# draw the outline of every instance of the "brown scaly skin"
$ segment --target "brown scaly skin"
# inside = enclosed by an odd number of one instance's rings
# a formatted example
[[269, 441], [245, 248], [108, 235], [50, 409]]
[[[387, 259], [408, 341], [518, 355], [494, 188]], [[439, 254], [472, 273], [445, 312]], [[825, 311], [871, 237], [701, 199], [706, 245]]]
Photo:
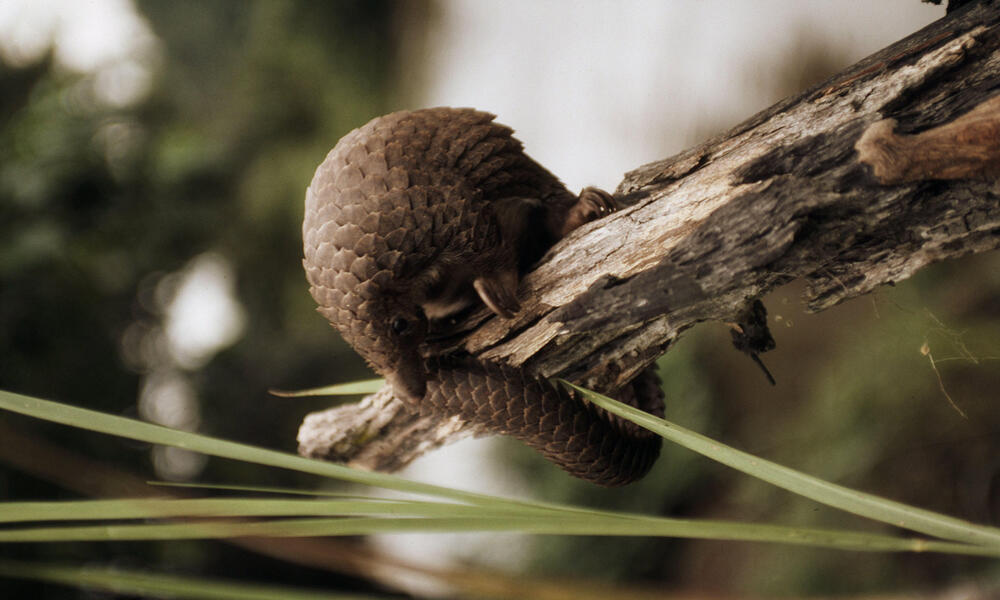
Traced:
[[[306, 275], [319, 311], [370, 364], [390, 382], [397, 397], [423, 413], [462, 416], [483, 431], [517, 437], [572, 474], [602, 485], [621, 485], [644, 476], [659, 454], [660, 438], [612, 416], [522, 370], [460, 357], [423, 356], [422, 348], [431, 320], [443, 319], [480, 301], [506, 319], [520, 309], [516, 297], [518, 279], [556, 241], [583, 223], [616, 209], [613, 197], [592, 187], [575, 196], [553, 175], [527, 156], [509, 128], [493, 122], [493, 115], [468, 109], [437, 108], [384, 115], [345, 135], [318, 168], [307, 192], [303, 230]], [[662, 414], [662, 398], [654, 381], [644, 378], [624, 400], [656, 414]]]

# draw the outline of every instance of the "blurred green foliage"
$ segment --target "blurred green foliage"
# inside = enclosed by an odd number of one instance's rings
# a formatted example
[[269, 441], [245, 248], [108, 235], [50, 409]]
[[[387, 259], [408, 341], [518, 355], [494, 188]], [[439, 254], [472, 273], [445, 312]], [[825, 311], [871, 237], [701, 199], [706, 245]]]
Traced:
[[[298, 389], [370, 376], [360, 360], [314, 312], [300, 266], [302, 197], [313, 170], [340, 136], [376, 115], [401, 107], [395, 73], [402, 6], [389, 1], [143, 1], [137, 5], [162, 45], [151, 94], [139, 103], [118, 109], [96, 101], [91, 78], [55, 68], [51, 56], [31, 65], [0, 65], [0, 387], [114, 413], [133, 414], [148, 363], [126, 339], [163, 325], [156, 286], [206, 251], [221, 255], [233, 266], [238, 298], [248, 315], [243, 336], [203, 367], [186, 373], [202, 401], [200, 430], [224, 438], [292, 451], [300, 417], [323, 402], [268, 397], [267, 388]], [[661, 361], [670, 419], [755, 453], [842, 483], [979, 522], [1000, 524], [1000, 257], [993, 253], [927, 269], [908, 282], [815, 316], [802, 315], [793, 285], [766, 298], [779, 349], [763, 357], [780, 383], [772, 389], [749, 361], [732, 350], [722, 324], [699, 326]], [[792, 594], [918, 589], [1000, 577], [996, 565], [984, 559], [932, 556], [860, 555], [769, 546], [664, 540], [553, 538], [536, 539], [528, 570], [537, 574], [603, 578], [671, 589], [684, 586], [706, 591]], [[680, 516], [836, 526], [859, 524], [668, 446], [649, 478], [625, 490], [601, 490], [573, 480], [514, 443], [505, 443], [502, 460], [518, 467], [545, 499]], [[257, 579], [358, 588], [362, 582], [271, 560], [214, 543], [0, 546], [0, 557], [52, 557], [237, 577], [251, 571]], [[148, 449], [0, 414], [0, 422], [153, 479]], [[210, 461], [200, 479], [266, 485], [312, 485], [300, 476]], [[0, 468], [0, 498], [65, 498], [73, 493], [10, 467]], [[52, 588], [44, 597], [78, 597], [79, 592]], [[944, 396], [942, 386], [969, 417], [961, 418]], [[25, 583], [14, 595], [43, 597]], [[920, 349], [927, 342], [941, 377]]]
[[[307, 404], [268, 397], [269, 387], [299, 387], [364, 375], [363, 364], [314, 312], [301, 269], [301, 200], [314, 168], [341, 135], [374, 116], [390, 110], [396, 5], [388, 1], [316, 2], [243, 1], [185, 2], [140, 2], [137, 6], [161, 44], [151, 93], [139, 103], [118, 109], [96, 99], [94, 77], [57, 68], [50, 56], [34, 64], [0, 67], [0, 387], [115, 413], [134, 414], [143, 376], [150, 367], [122, 342], [130, 331], [147, 332], [161, 325], [163, 308], [155, 300], [157, 283], [204, 252], [215, 252], [234, 266], [238, 298], [248, 315], [244, 336], [202, 369], [188, 374], [202, 402], [201, 430], [221, 436], [294, 451], [296, 429]], [[0, 549], [4, 556], [52, 555], [84, 559], [167, 565], [210, 573], [244, 573], [255, 564], [259, 578], [285, 579], [302, 570], [207, 544], [169, 545], [83, 545]], [[123, 446], [119, 441], [2, 416], [0, 421], [153, 479], [148, 450]], [[0, 498], [63, 498], [67, 491], [6, 467], [0, 469]], [[203, 475], [206, 480], [239, 479], [298, 485], [294, 475], [273, 472], [231, 473], [232, 466], [215, 460]], [[76, 597], [79, 591], [51, 590], [52, 597]]]

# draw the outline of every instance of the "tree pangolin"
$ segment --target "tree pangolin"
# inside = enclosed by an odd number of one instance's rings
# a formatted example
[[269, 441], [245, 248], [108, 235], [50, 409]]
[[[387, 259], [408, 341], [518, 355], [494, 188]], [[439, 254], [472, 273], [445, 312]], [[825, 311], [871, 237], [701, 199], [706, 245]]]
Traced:
[[[659, 454], [660, 438], [610, 414], [522, 369], [455, 355], [434, 356], [424, 343], [431, 327], [481, 301], [500, 317], [509, 318], [520, 309], [516, 296], [519, 278], [559, 239], [582, 224], [615, 209], [613, 196], [595, 188], [585, 188], [577, 198], [556, 177], [526, 155], [511, 129], [493, 121], [494, 115], [469, 109], [435, 108], [382, 115], [343, 137], [320, 164], [307, 191], [303, 229], [305, 270], [319, 311], [393, 388], [394, 395], [422, 414], [459, 415], [484, 432], [515, 436], [573, 475], [603, 485], [622, 485], [644, 476]], [[662, 416], [662, 397], [655, 375], [640, 377], [622, 400]]]

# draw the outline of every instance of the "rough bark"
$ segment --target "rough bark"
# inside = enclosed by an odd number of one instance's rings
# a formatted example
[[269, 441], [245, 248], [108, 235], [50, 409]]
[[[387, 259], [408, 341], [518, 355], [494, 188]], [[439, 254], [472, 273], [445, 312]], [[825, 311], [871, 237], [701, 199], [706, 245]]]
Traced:
[[[908, 277], [931, 262], [1000, 248], [1000, 11], [1000, 1], [970, 4], [825, 81], [762, 112], [728, 132], [676, 156], [628, 172], [615, 193], [633, 204], [627, 209], [580, 229], [558, 244], [520, 285], [521, 312], [511, 321], [478, 314], [464, 323], [470, 333], [453, 345], [486, 359], [524, 366], [545, 376], [563, 377], [602, 391], [616, 390], [664, 352], [685, 331], [700, 321], [744, 322], [754, 299], [798, 277], [807, 281], [804, 302], [816, 312]], [[376, 469], [395, 470], [437, 446], [475, 433], [455, 419], [440, 424], [408, 414], [385, 389], [363, 401], [307, 416], [299, 433], [300, 453]]]

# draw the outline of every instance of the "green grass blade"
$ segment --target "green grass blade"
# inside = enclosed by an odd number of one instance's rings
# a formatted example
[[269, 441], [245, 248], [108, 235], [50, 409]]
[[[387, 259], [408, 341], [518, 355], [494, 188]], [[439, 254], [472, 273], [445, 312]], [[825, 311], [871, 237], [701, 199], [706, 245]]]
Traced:
[[238, 498], [178, 499], [130, 498], [123, 499], [60, 501], [11, 502], [0, 503], [0, 523], [22, 523], [36, 521], [72, 521], [227, 517], [291, 517], [376, 515], [381, 516], [436, 517], [463, 516], [495, 517], [510, 516], [551, 515], [552, 511], [527, 509], [523, 507], [485, 507], [445, 502], [425, 502], [409, 500], [372, 499], [356, 500], [325, 500]]
[[[215, 537], [349, 535], [419, 531], [498, 531], [539, 534], [661, 536], [800, 544], [847, 550], [894, 551], [937, 551], [1000, 556], [1000, 549], [931, 542], [866, 533], [720, 521], [697, 521], [596, 511], [588, 514], [542, 510], [530, 511], [522, 507], [498, 508], [435, 502], [380, 500], [328, 500], [233, 498], [195, 499], [138, 499], [0, 503], [0, 522], [114, 520], [168, 518], [247, 517], [300, 517], [296, 520], [246, 522], [174, 523], [151, 525], [104, 524], [96, 526], [28, 527], [0, 531], [0, 543], [130, 540], [199, 539]], [[347, 516], [343, 519], [302, 519], [302, 517]]]
[[465, 532], [484, 531], [550, 535], [649, 536], [780, 543], [856, 551], [886, 551], [935, 552], [1000, 557], [1000, 549], [949, 542], [896, 538], [874, 534], [727, 522], [657, 518], [655, 523], [641, 520], [619, 519], [597, 522], [586, 516], [550, 516], [540, 517], [483, 516], [414, 518], [410, 517], [355, 517], [226, 522], [222, 521], [182, 523], [19, 528], [0, 530], [0, 542], [72, 542], [207, 539], [238, 537], [300, 537], [441, 532]]
[[325, 490], [312, 490], [283, 487], [242, 485], [211, 483], [178, 482], [151, 480], [146, 482], [149, 486], [197, 490], [226, 491], [247, 492], [263, 494], [271, 494], [291, 496], [304, 496], [324, 498], [359, 499], [381, 500], [385, 498]]
[[149, 573], [137, 571], [87, 566], [60, 565], [2, 560], [0, 564], [0, 577], [37, 580], [130, 595], [211, 600], [371, 600], [378, 597], [353, 594], [327, 593], [283, 586], [248, 584], [242, 581], [231, 581]]
[[585, 508], [519, 499], [509, 499], [409, 480], [389, 474], [360, 470], [337, 464], [224, 440], [190, 432], [180, 431], [158, 425], [42, 399], [0, 390], [0, 408], [40, 419], [98, 432], [155, 444], [179, 447], [213, 456], [303, 472], [329, 478], [407, 493], [448, 499], [483, 506], [563, 511], [585, 514], [596, 512]]
[[288, 391], [272, 389], [268, 392], [275, 396], [286, 397], [329, 396], [370, 394], [377, 392], [385, 383], [385, 379], [379, 378], [344, 383], [303, 390]]
[[[446, 503], [384, 500], [374, 501], [232, 498], [211, 499], [138, 499], [0, 503], [0, 521], [10, 523], [31, 521], [152, 519], [157, 518], [358, 516], [380, 516], [385, 518], [312, 519], [289, 521], [182, 523], [159, 525], [118, 525], [19, 528], [0, 531], [0, 542], [35, 542], [199, 538], [250, 535], [350, 535], [418, 531], [507, 531], [511, 532], [588, 535], [656, 535], [804, 544], [843, 549], [890, 550], [928, 550], [926, 542], [858, 532], [813, 530], [791, 527], [716, 521], [699, 521], [609, 513], [580, 514], [570, 512], [536, 511], [534, 515], [520, 507], [504, 509]], [[969, 552], [957, 546], [941, 546], [940, 550]]]
[[200, 434], [175, 430], [158, 425], [0, 390], [0, 408], [28, 416], [89, 430], [152, 443], [178, 447], [213, 456], [281, 468], [408, 493], [433, 496], [484, 505], [529, 505], [533, 503], [496, 497], [436, 485], [412, 481], [392, 475], [361, 470], [286, 453], [214, 438]]
[[584, 395], [588, 400], [610, 412], [635, 423], [671, 441], [721, 463], [782, 488], [820, 503], [891, 525], [942, 538], [1000, 549], [1000, 529], [980, 525], [855, 490], [820, 479], [736, 449], [629, 406], [568, 382], [559, 381]]

